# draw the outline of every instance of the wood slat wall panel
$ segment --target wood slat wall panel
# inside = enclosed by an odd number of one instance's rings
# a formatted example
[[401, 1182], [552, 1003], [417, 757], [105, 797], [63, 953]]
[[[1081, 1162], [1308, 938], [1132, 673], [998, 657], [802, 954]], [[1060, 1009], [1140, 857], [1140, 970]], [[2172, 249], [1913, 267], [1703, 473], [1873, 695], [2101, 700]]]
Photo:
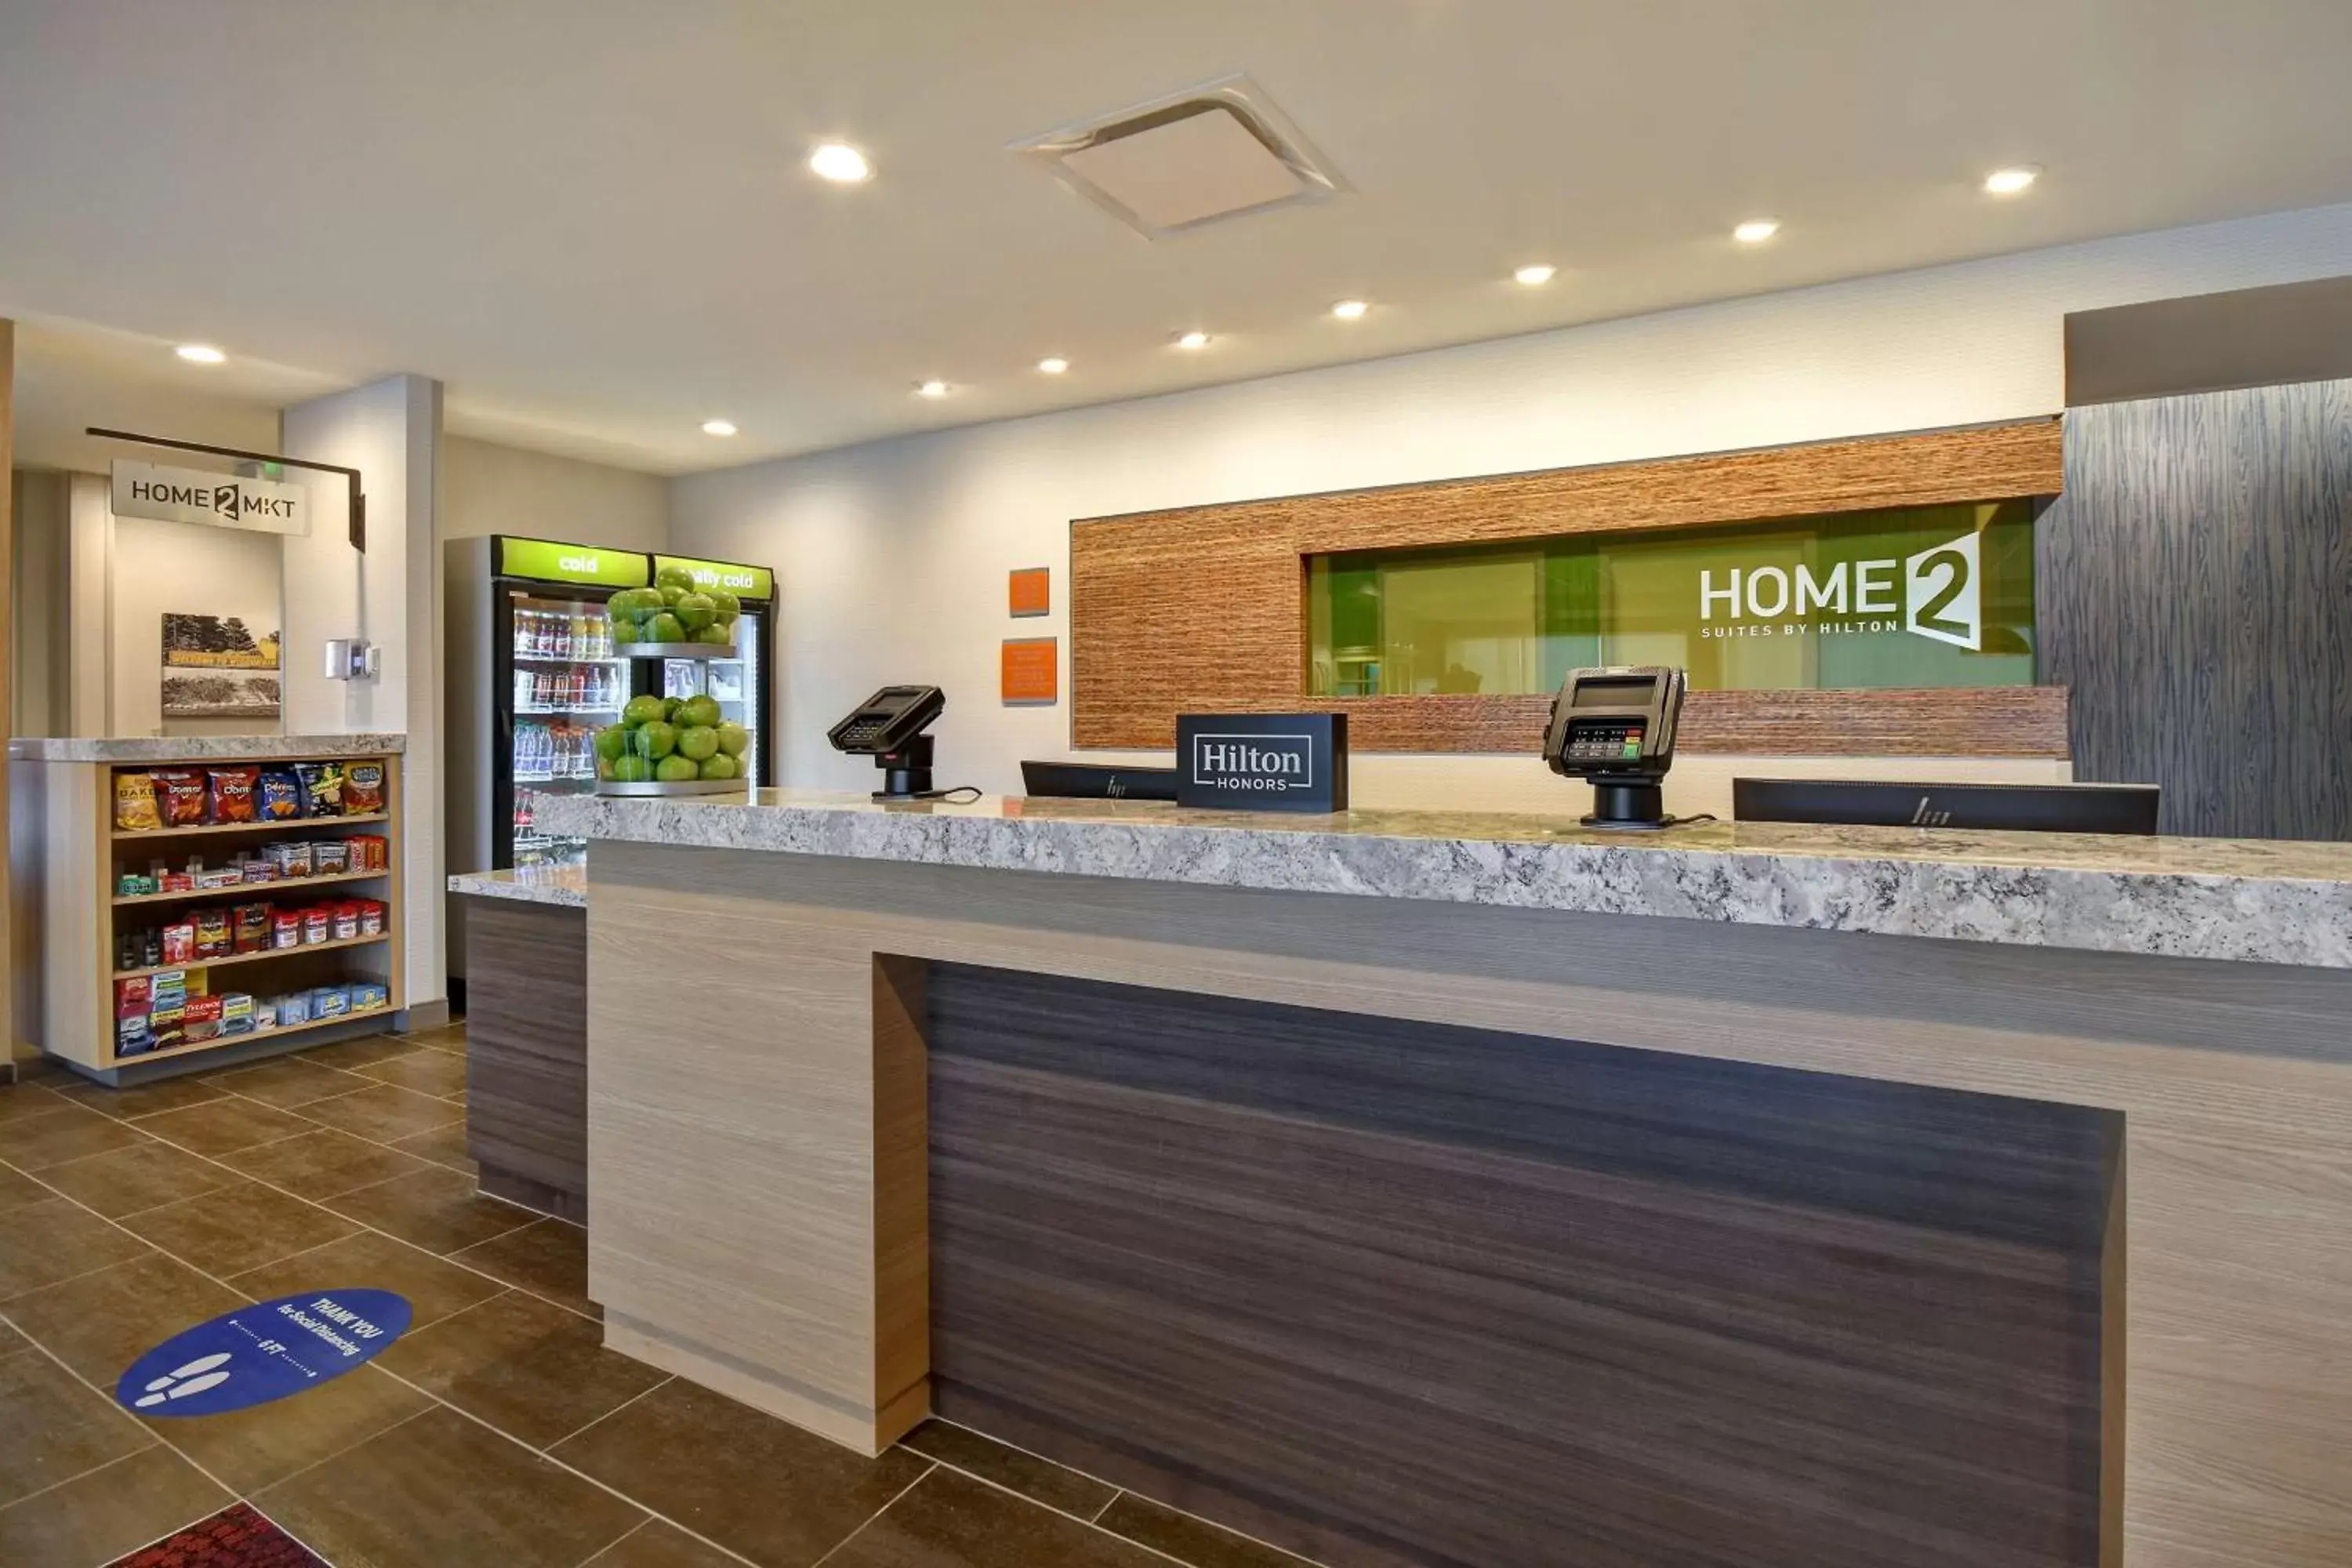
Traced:
[[2352, 838], [2352, 380], [2106, 404], [2070, 414], [2067, 494], [2046, 516], [2038, 540], [2039, 617], [2047, 677], [2073, 688], [2072, 742], [2078, 778], [2161, 784], [2164, 833], [2340, 840]]
[[2118, 1117], [2088, 1110], [955, 965], [936, 965], [930, 981], [933, 1344], [940, 1410], [1025, 1411], [1022, 1435], [1082, 1464], [1115, 1448], [1144, 1467], [1302, 1521], [1344, 1521], [1285, 1540], [1332, 1561], [1702, 1568], [2085, 1568], [2098, 1560], [2101, 1247]]
[[[1578, 532], [1665, 529], [1824, 512], [2056, 494], [2062, 483], [2062, 429], [2055, 418], [2000, 426], [1194, 508], [1075, 521], [1071, 534], [1072, 736], [1076, 747], [1171, 747], [1177, 710], [1295, 710], [1301, 707], [1306, 555], [1331, 551], [1477, 542]], [[1372, 750], [1519, 751], [1522, 720], [1475, 704], [1430, 709], [1408, 723], [1376, 712], [1351, 742]], [[1826, 754], [2063, 754], [2012, 751], [2016, 711], [2009, 699], [1987, 699], [1981, 723], [1965, 721], [1979, 694], [1951, 692], [1931, 743], [1873, 750], [1823, 726]], [[1757, 745], [1753, 729], [1715, 730], [1743, 716], [1730, 708], [1693, 713], [1682, 742], [1696, 752], [1792, 751]], [[1879, 706], [1917, 714], [1918, 703], [1874, 692], [1837, 693], [1837, 707], [1863, 730], [1902, 740], [1905, 722], [1873, 716]]]
[[587, 935], [583, 910], [476, 898], [467, 920], [467, 1133], [469, 1152], [479, 1163], [484, 1189], [584, 1224], [587, 1200]]

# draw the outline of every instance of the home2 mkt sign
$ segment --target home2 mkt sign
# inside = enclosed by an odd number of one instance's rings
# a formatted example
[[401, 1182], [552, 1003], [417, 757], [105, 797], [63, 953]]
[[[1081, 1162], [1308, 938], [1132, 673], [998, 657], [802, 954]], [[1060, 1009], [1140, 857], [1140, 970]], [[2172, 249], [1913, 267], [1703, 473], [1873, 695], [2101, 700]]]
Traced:
[[1906, 557], [1759, 565], [1701, 570], [1698, 589], [1701, 638], [1903, 632], [1978, 652], [1983, 647], [1982, 566], [1979, 535], [1971, 531]]
[[115, 515], [211, 525], [297, 536], [310, 532], [307, 488], [270, 480], [117, 459], [111, 466], [111, 510]]

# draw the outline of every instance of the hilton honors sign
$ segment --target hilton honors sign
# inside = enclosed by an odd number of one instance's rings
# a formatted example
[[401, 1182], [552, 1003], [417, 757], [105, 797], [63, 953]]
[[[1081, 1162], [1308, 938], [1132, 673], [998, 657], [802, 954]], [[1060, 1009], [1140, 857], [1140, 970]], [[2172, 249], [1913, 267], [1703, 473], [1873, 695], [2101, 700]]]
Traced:
[[120, 459], [111, 465], [111, 510], [115, 515], [211, 525], [297, 536], [309, 534], [308, 490], [304, 486]]
[[1186, 715], [1177, 718], [1178, 804], [1193, 807], [1330, 813], [1348, 809], [1347, 720], [1345, 714], [1241, 715]]

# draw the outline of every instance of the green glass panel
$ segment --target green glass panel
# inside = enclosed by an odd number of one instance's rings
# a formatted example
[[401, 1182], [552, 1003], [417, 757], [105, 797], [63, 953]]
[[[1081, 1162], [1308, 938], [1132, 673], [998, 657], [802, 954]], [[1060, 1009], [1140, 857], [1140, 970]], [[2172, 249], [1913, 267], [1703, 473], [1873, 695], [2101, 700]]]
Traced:
[[2029, 685], [2034, 678], [2032, 504], [2021, 500], [1829, 515], [1642, 535], [1580, 535], [1488, 546], [1340, 553], [1309, 558], [1307, 691], [1314, 696], [1550, 692], [1571, 668], [1604, 664], [1660, 664], [1684, 667], [1696, 689]]

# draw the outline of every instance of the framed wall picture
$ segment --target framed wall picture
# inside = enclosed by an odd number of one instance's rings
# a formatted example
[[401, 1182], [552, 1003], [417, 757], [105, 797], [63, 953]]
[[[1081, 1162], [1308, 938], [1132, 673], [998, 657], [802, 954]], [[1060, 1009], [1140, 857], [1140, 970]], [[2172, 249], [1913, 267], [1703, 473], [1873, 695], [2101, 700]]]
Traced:
[[162, 616], [162, 715], [166, 719], [278, 719], [282, 699], [279, 634], [276, 629], [257, 637], [240, 617], [168, 612]]

